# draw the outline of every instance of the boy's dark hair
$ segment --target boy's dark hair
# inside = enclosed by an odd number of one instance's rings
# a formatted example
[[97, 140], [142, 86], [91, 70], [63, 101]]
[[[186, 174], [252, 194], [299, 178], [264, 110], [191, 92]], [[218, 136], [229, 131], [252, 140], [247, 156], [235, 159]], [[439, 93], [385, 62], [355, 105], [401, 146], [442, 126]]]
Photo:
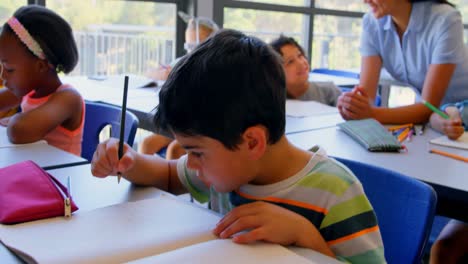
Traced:
[[[53, 11], [38, 5], [27, 5], [18, 9], [13, 15], [23, 26], [38, 43], [44, 52], [47, 59], [55, 68], [67, 73], [72, 72], [78, 61], [78, 53], [77, 49], [70, 25], [61, 17]], [[3, 27], [3, 28], [14, 34], [10, 26], [6, 22]]]
[[154, 120], [157, 128], [191, 136], [206, 136], [222, 142], [225, 147], [232, 150], [241, 142], [242, 133], [249, 127], [256, 125], [265, 126], [268, 131], [268, 142], [272, 144], [277, 142], [284, 134], [285, 124], [285, 78], [279, 56], [264, 42], [254, 37], [247, 36], [237, 30], [221, 30], [201, 44], [190, 54], [181, 59], [173, 69], [159, 94], [159, 104]]
[[305, 53], [303, 49], [294, 38], [290, 37], [287, 37], [282, 34], [277, 38], [270, 42], [270, 44], [275, 51], [282, 55], [281, 48], [287, 45], [292, 45], [298, 48], [301, 53], [301, 54], [305, 56]]

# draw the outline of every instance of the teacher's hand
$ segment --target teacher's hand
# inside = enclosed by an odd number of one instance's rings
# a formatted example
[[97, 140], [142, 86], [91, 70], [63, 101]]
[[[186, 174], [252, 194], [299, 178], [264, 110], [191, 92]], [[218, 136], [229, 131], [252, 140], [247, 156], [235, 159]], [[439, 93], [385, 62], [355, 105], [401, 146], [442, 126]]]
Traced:
[[340, 113], [342, 117], [346, 120], [358, 119], [373, 118], [373, 107], [370, 101], [369, 97], [363, 89], [359, 87], [355, 87], [352, 91], [343, 93], [338, 99], [337, 106]]

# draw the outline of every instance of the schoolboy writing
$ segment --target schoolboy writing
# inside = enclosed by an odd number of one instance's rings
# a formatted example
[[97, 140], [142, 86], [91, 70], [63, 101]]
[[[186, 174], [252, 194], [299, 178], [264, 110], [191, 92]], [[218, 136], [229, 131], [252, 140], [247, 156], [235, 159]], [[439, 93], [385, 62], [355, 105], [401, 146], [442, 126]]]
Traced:
[[160, 93], [160, 102], [154, 121], [158, 128], [170, 130], [188, 154], [175, 161], [168, 161], [156, 156], [139, 154], [126, 144], [123, 157], [119, 160], [117, 154], [118, 140], [111, 139], [99, 145], [92, 160], [92, 174], [98, 177], [104, 177], [122, 172], [123, 177], [136, 184], [151, 185], [177, 194], [189, 191], [199, 201], [209, 201], [212, 210], [225, 214], [212, 232], [221, 238], [231, 238], [238, 243], [248, 243], [260, 240], [283, 245], [295, 245], [312, 249], [327, 255], [351, 262], [385, 263], [382, 241], [375, 214], [363, 191], [361, 184], [345, 166], [327, 157], [323, 148], [317, 147], [311, 152], [300, 149], [291, 144], [284, 135], [286, 90], [284, 72], [278, 55], [266, 43], [233, 30], [223, 30], [204, 42], [175, 66]]
[[43, 139], [52, 145], [77, 155], [81, 155], [81, 145], [84, 123], [84, 114], [85, 110], [84, 101], [78, 92], [69, 85], [62, 84], [58, 76], [58, 72], [70, 73], [78, 62], [78, 54], [71, 27], [65, 20], [51, 10], [35, 5], [28, 5], [18, 9], [4, 25], [0, 37], [0, 73], [4, 86], [9, 89], [0, 89], [0, 111], [21, 106], [21, 112], [9, 117], [0, 119], [0, 124], [6, 126], [9, 138], [12, 143], [28, 143]]

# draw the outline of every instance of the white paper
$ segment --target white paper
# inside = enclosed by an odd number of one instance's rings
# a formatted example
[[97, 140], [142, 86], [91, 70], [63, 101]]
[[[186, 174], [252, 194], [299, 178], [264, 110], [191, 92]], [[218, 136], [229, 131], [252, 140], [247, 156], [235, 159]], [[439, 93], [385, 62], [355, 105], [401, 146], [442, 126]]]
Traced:
[[317, 115], [330, 114], [338, 113], [338, 108], [334, 107], [314, 101], [286, 100], [286, 115], [293, 117], [304, 117]]
[[157, 198], [115, 205], [81, 213], [75, 214], [69, 219], [61, 217], [14, 225], [0, 225], [0, 238], [3, 244], [17, 253], [22, 252], [30, 256], [39, 263], [119, 263], [134, 260], [217, 238], [210, 232], [219, 220], [219, 216], [208, 210], [203, 210], [188, 203], [168, 196], [161, 196]]
[[430, 140], [430, 143], [434, 144], [439, 145], [456, 148], [468, 150], [468, 132], [464, 132], [464, 134], [456, 140], [453, 140], [449, 139], [446, 135]]
[[129, 263], [134, 264], [142, 264], [151, 263], [166, 264], [178, 263], [209, 264], [213, 263], [234, 264], [253, 264], [262, 263], [275, 264], [292, 263], [296, 264], [309, 263], [315, 263], [277, 244], [259, 243], [244, 245], [237, 244], [228, 239], [225, 240], [217, 239], [168, 252], [162, 254], [141, 259]]
[[288, 134], [301, 132], [331, 127], [335, 127], [339, 123], [344, 122], [344, 119], [338, 114], [331, 114], [329, 115], [320, 115], [310, 116], [301, 118], [286, 116], [286, 122], [285, 133]]

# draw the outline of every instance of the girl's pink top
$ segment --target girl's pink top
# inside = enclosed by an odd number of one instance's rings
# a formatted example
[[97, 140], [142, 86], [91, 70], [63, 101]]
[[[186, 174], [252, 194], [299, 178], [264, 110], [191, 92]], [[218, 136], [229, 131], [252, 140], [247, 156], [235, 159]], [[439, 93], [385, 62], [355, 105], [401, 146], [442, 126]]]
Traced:
[[[51, 145], [76, 155], [81, 156], [81, 147], [83, 135], [85, 111], [85, 103], [82, 98], [83, 109], [82, 113], [80, 126], [76, 130], [71, 131], [61, 126], [59, 126], [54, 129], [43, 138]], [[36, 91], [31, 91], [30, 93], [23, 97], [21, 104], [22, 112], [27, 112], [38, 107], [47, 102], [52, 94], [48, 96], [39, 98], [32, 98], [35, 92]], [[69, 89], [76, 90], [68, 84], [63, 84], [55, 91], [59, 91]]]

